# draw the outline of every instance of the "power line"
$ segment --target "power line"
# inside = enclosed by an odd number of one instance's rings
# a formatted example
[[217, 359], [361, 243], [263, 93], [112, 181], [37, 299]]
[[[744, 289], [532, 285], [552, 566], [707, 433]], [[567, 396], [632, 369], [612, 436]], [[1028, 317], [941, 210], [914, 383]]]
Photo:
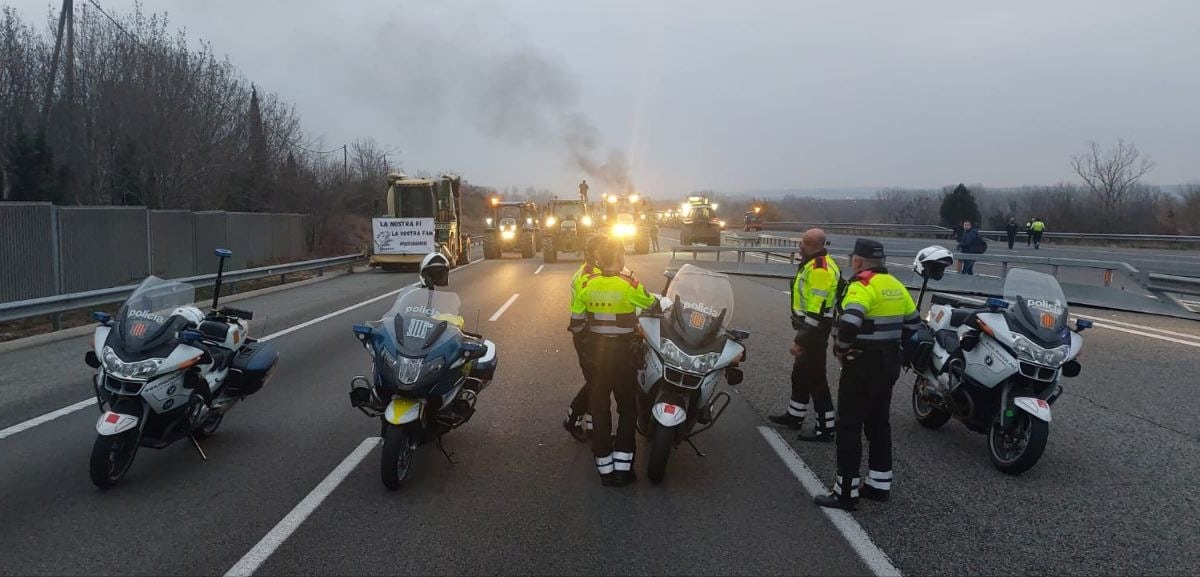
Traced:
[[[289, 142], [287, 138], [279, 132], [277, 128], [267, 123], [261, 123], [281, 141], [287, 146], [301, 150], [313, 154], [330, 154], [341, 150], [346, 156], [347, 152], [347, 146], [346, 144], [327, 151], [320, 151], [308, 148], [299, 144], [299, 138], [294, 142]], [[99, 12], [137, 45], [149, 54], [153, 56], [153, 52], [135, 35], [128, 30], [117, 20], [104, 10], [96, 0], [88, 0]], [[222, 113], [228, 105], [227, 103], [222, 103]], [[210, 97], [214, 96], [210, 93], [204, 95]]]

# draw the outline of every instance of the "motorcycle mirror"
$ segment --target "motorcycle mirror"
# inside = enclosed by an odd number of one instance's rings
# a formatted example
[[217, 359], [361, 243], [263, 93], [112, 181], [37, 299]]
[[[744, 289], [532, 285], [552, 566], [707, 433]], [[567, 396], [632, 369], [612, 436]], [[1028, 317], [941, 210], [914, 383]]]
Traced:
[[203, 334], [195, 330], [186, 329], [178, 332], [177, 335], [178, 340], [185, 343], [195, 343], [203, 340]]
[[1063, 365], [1062, 370], [1063, 376], [1070, 378], [1077, 377], [1081, 371], [1081, 365], [1078, 361], [1072, 360]]
[[100, 369], [101, 363], [98, 357], [94, 351], [87, 351], [85, 354], [85, 364], [90, 367], [94, 369]]
[[107, 326], [111, 320], [111, 316], [106, 313], [98, 311], [91, 313], [92, 318], [100, 324]]
[[222, 259], [228, 258], [232, 256], [232, 251], [228, 249], [219, 248], [215, 250], [215, 256]]
[[997, 298], [993, 297], [989, 297], [986, 301], [986, 306], [990, 309], [995, 310], [999, 310], [1006, 309], [1010, 307], [1010, 303], [1002, 299]]
[[728, 329], [727, 334], [736, 341], [741, 341], [747, 339], [751, 334], [747, 331], [735, 329]]
[[731, 367], [725, 368], [725, 377], [728, 384], [734, 387], [744, 381], [744, 374], [742, 370]]
[[1093, 328], [1093, 322], [1089, 320], [1076, 318], [1076, 332], [1081, 332], [1086, 329]]
[[369, 326], [361, 324], [355, 324], [353, 327], [353, 331], [357, 338], [361, 341], [365, 342], [370, 335], [371, 335], [373, 331]]
[[471, 341], [467, 341], [462, 344], [462, 349], [471, 356], [480, 355], [486, 350], [486, 345], [478, 342]]
[[663, 276], [668, 279], [673, 279], [676, 275], [676, 269], [671, 269], [669, 268], [663, 271]]

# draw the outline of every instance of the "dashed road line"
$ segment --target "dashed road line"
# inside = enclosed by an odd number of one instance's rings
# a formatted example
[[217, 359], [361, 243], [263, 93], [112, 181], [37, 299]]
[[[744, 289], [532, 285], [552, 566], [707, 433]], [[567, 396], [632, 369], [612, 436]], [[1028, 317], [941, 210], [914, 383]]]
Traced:
[[499, 319], [506, 311], [517, 299], [520, 296], [519, 293], [515, 293], [489, 318], [489, 322], [493, 322]]

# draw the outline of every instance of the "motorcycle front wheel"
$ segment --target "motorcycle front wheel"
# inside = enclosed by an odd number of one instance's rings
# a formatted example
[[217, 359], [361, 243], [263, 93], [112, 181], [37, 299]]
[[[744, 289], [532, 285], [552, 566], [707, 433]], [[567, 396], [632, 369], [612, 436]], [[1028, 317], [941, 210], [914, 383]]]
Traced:
[[1007, 474], [1018, 475], [1033, 467], [1041, 457], [1047, 444], [1049, 424], [1023, 411], [1017, 410], [1009, 427], [1002, 427], [997, 421], [992, 424], [988, 433], [988, 443], [991, 460], [997, 469]]
[[381, 470], [382, 482], [387, 489], [393, 491], [398, 489], [401, 483], [406, 477], [413, 460], [415, 449], [409, 430], [405, 427], [392, 425], [387, 425], [383, 435], [383, 446], [381, 452]]
[[90, 477], [93, 483], [101, 489], [107, 489], [116, 485], [123, 477], [131, 466], [139, 446], [139, 429], [134, 429], [115, 435], [106, 436], [98, 435], [95, 441], [89, 464]]
[[651, 447], [647, 469], [647, 476], [653, 484], [660, 484], [664, 478], [666, 467], [673, 447], [676, 428], [662, 426], [655, 423], [651, 438]]

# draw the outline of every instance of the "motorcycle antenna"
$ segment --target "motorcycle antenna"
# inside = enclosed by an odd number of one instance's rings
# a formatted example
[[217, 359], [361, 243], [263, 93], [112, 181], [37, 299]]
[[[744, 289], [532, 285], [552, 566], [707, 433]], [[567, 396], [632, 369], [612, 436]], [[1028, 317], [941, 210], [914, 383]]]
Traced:
[[215, 249], [215, 255], [219, 258], [218, 269], [214, 289], [212, 306], [212, 310], [217, 311], [222, 284], [223, 271], [226, 259], [232, 256], [232, 250], [221, 248]]

